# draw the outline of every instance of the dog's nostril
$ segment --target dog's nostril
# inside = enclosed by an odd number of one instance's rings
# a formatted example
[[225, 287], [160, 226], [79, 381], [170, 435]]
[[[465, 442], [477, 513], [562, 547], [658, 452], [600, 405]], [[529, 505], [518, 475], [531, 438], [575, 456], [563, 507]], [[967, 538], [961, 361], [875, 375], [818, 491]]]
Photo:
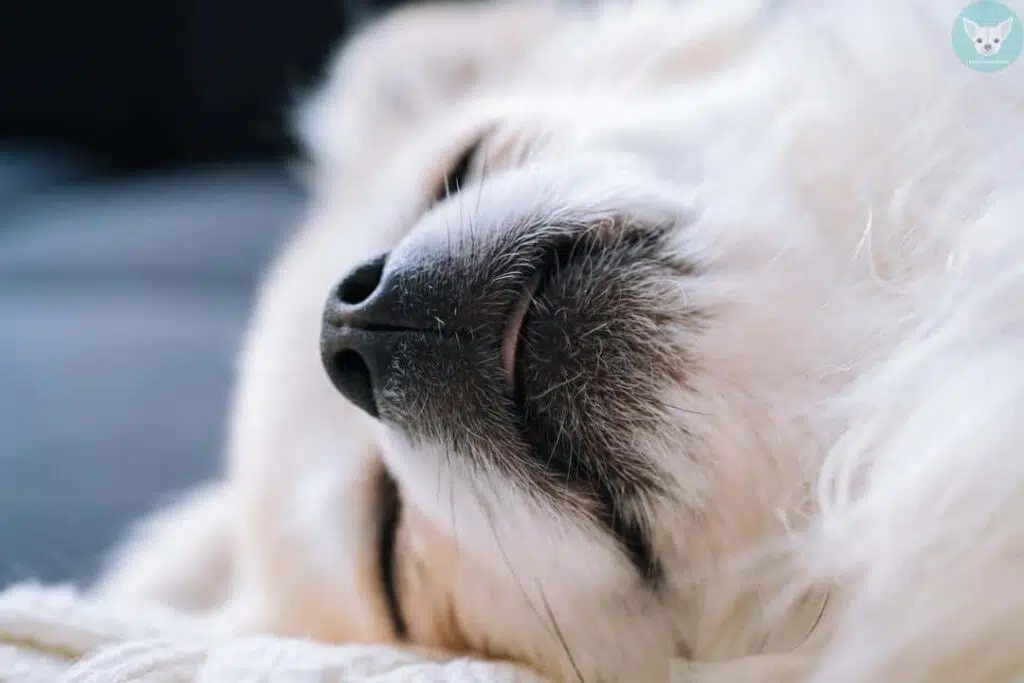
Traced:
[[325, 368], [332, 383], [340, 392], [354, 404], [374, 418], [378, 417], [378, 411], [373, 392], [373, 384], [369, 368], [361, 355], [353, 349], [343, 349], [328, 355], [324, 359]]
[[355, 268], [338, 286], [336, 290], [336, 299], [344, 304], [355, 305], [361, 303], [370, 297], [379, 285], [388, 254], [384, 254]]

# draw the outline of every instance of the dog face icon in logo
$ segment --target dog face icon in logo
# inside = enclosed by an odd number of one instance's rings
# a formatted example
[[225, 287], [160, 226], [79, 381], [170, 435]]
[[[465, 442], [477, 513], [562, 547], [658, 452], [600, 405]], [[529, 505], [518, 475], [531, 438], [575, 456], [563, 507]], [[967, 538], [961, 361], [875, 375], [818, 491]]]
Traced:
[[994, 26], [982, 26], [966, 17], [962, 17], [963, 27], [978, 53], [983, 56], [995, 56], [1000, 50], [1013, 29], [1013, 17], [1008, 18]]
[[954, 20], [951, 32], [952, 46], [956, 55], [964, 65], [977, 72], [994, 73], [1010, 66], [1016, 61], [1024, 49], [1024, 28], [1015, 13], [1005, 4], [991, 0], [979, 0], [964, 8]]

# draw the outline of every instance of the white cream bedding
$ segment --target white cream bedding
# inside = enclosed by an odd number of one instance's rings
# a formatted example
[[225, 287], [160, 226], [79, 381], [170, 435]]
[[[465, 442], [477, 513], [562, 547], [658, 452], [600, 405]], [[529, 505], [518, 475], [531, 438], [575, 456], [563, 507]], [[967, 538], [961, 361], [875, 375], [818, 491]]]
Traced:
[[155, 608], [141, 608], [86, 598], [70, 588], [22, 584], [0, 593], [0, 683], [299, 683], [544, 683], [540, 677], [512, 664], [460, 658], [453, 659], [387, 646], [330, 646], [290, 639], [266, 637], [219, 639], [210, 636], [203, 621]]

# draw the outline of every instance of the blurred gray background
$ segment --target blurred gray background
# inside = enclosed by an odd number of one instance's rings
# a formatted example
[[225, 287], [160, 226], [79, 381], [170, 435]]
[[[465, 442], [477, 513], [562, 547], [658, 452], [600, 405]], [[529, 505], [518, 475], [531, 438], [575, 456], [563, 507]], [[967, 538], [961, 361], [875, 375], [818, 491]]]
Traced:
[[296, 220], [301, 206], [301, 192], [279, 165], [250, 163], [140, 173], [121, 178], [92, 177], [88, 164], [59, 154], [0, 148], [0, 585], [22, 579], [85, 581], [94, 573], [103, 551], [115, 542], [128, 522], [198, 480], [216, 472], [235, 352], [247, 318], [258, 273]]
[[18, 579], [86, 582], [130, 522], [218, 469], [234, 356], [247, 319], [259, 273], [296, 222], [304, 197], [285, 169], [298, 153], [285, 125], [288, 108], [317, 82], [331, 51], [362, 22], [395, 3], [389, 0], [170, 0], [158, 4], [128, 0], [47, 0], [40, 2], [0, 2], [0, 587]]

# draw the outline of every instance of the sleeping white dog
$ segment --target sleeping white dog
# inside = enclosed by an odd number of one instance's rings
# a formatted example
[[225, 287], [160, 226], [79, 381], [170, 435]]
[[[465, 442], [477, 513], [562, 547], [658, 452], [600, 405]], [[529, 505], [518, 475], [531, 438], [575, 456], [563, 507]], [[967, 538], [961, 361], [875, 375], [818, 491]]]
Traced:
[[337, 642], [396, 642], [519, 661], [561, 681], [1009, 682], [1024, 678], [1024, 132], [1024, 65], [979, 75], [959, 62], [948, 43], [960, 6], [935, 0], [891, 2], [641, 2], [593, 8], [525, 4], [425, 6], [400, 12], [366, 31], [343, 51], [325, 87], [299, 116], [313, 159], [311, 213], [267, 277], [241, 362], [226, 472], [218, 481], [141, 527], [98, 591], [209, 612], [226, 631], [281, 633]]

